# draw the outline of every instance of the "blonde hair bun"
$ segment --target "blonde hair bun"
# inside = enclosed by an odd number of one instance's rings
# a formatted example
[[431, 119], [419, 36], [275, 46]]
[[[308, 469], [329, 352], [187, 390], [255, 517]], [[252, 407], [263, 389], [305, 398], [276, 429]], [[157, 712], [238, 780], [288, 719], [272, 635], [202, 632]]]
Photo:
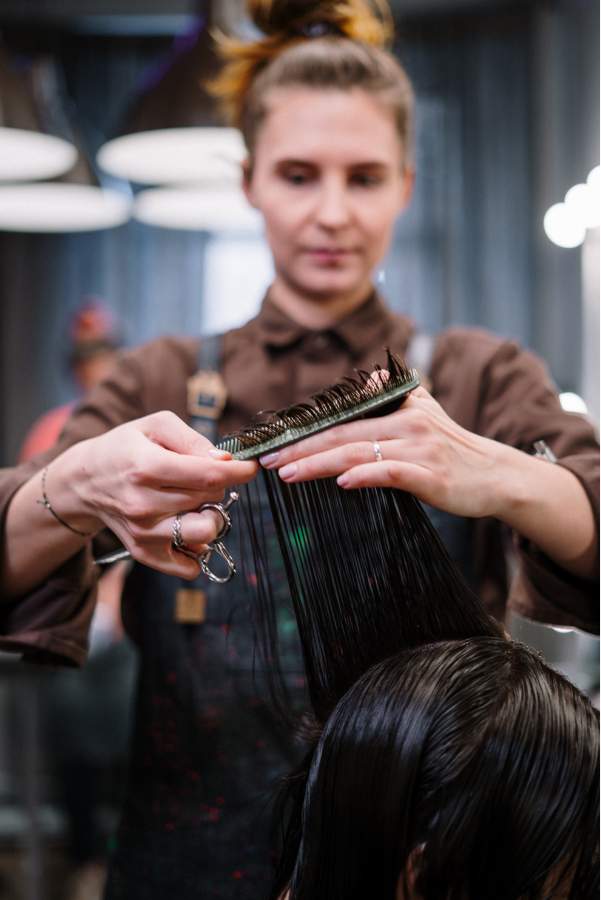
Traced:
[[253, 22], [265, 35], [285, 39], [320, 34], [318, 29], [313, 33], [310, 26], [325, 26], [324, 31], [327, 35], [327, 27], [331, 27], [331, 33], [336, 34], [377, 46], [385, 46], [392, 34], [392, 23], [390, 11], [386, 0], [318, 0], [312, 2], [305, 0], [246, 0], [248, 13]]
[[246, 0], [248, 13], [261, 33], [255, 40], [248, 41], [216, 33], [217, 49], [225, 64], [220, 73], [207, 87], [219, 101], [230, 122], [242, 130], [247, 148], [252, 156], [257, 131], [267, 112], [266, 97], [273, 88], [299, 85], [319, 89], [337, 88], [343, 90], [359, 87], [382, 97], [394, 115], [407, 163], [411, 158], [413, 94], [407, 75], [385, 46], [393, 34], [391, 14], [386, 0]]

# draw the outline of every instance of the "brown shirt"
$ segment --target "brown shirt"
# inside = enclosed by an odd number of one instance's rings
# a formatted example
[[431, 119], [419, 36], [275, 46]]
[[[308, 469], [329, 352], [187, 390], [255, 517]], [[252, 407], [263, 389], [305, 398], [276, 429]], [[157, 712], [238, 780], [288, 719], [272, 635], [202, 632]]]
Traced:
[[[514, 343], [476, 329], [455, 328], [441, 333], [436, 339], [430, 374], [432, 393], [456, 422], [469, 430], [529, 452], [535, 440], [545, 439], [562, 465], [579, 477], [599, 522], [599, 449], [592, 426], [582, 417], [563, 412], [543, 362]], [[229, 395], [220, 426], [223, 434], [249, 422], [258, 410], [276, 409], [302, 399], [358, 368], [370, 370], [375, 362], [383, 361], [383, 347], [404, 354], [414, 330], [409, 320], [390, 312], [376, 295], [333, 328], [315, 332], [295, 324], [267, 298], [257, 318], [224, 336], [222, 371]], [[6, 509], [17, 488], [46, 462], [72, 444], [144, 415], [167, 408], [186, 420], [186, 383], [197, 367], [198, 339], [167, 337], [123, 354], [111, 377], [96, 388], [74, 412], [54, 450], [19, 467], [0, 471], [0, 521], [3, 535]], [[481, 518], [474, 527], [473, 568], [480, 597], [495, 615], [502, 617], [508, 603], [517, 612], [539, 620], [598, 631], [598, 591], [595, 571], [588, 580], [566, 573], [528, 542], [518, 541], [519, 571], [509, 590], [505, 559], [506, 537], [499, 522]], [[92, 563], [92, 547], [88, 547], [59, 568], [35, 591], [0, 606], [0, 649], [21, 651], [29, 658], [80, 664], [87, 653], [87, 632], [94, 605], [97, 572]]]

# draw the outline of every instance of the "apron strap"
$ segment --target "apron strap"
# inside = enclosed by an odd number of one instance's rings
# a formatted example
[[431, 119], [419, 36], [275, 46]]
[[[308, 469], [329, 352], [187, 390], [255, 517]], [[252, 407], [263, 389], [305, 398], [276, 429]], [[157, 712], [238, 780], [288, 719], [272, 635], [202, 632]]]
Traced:
[[198, 353], [198, 371], [187, 381], [187, 409], [190, 425], [197, 431], [213, 443], [218, 439], [218, 424], [227, 400], [227, 391], [224, 380], [220, 372], [223, 340], [223, 335], [217, 334], [201, 338]]

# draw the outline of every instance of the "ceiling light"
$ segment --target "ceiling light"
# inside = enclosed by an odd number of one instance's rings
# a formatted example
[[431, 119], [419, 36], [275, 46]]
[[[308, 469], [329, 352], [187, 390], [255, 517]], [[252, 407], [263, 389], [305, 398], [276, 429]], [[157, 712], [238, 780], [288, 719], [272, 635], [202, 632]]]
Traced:
[[573, 248], [579, 246], [584, 240], [586, 228], [566, 203], [557, 203], [550, 207], [544, 215], [543, 226], [548, 238], [556, 245], [565, 248]]
[[259, 233], [262, 226], [262, 216], [248, 204], [241, 190], [233, 187], [204, 187], [192, 185], [149, 189], [140, 192], [135, 196], [133, 218], [146, 224], [175, 229], [214, 232], [232, 232]]
[[569, 189], [565, 196], [565, 203], [569, 208], [572, 214], [587, 228], [599, 227], [599, 196], [589, 184], [579, 183]]
[[11, 181], [28, 181], [54, 178], [69, 170], [75, 165], [78, 155], [76, 148], [64, 139], [32, 131], [14, 128], [0, 127], [0, 182]]
[[92, 231], [115, 227], [126, 223], [130, 216], [130, 200], [117, 191], [75, 184], [46, 183], [0, 186], [0, 230], [14, 232], [32, 232], [36, 233]]
[[596, 165], [589, 173], [587, 177], [587, 183], [590, 193], [590, 204], [594, 211], [594, 215], [596, 219], [595, 225], [589, 227], [599, 227], [601, 216], [600, 217], [601, 195], [601, 167]]
[[571, 248], [576, 247], [583, 243], [587, 228], [598, 228], [601, 220], [600, 199], [600, 175], [601, 167], [596, 166], [588, 174], [586, 183], [580, 183], [575, 185], [567, 191], [564, 202], [555, 204], [548, 209], [544, 217], [543, 224], [545, 232], [551, 241], [560, 247]]
[[236, 183], [240, 180], [240, 165], [245, 156], [244, 142], [238, 129], [223, 127], [186, 127], [163, 129], [136, 133], [116, 138], [105, 144], [98, 153], [97, 162], [103, 170], [115, 176], [135, 183], [153, 185], [207, 181]]
[[560, 403], [564, 411], [586, 415], [588, 414], [588, 409], [585, 402], [581, 396], [573, 392], [561, 392], [559, 396]]

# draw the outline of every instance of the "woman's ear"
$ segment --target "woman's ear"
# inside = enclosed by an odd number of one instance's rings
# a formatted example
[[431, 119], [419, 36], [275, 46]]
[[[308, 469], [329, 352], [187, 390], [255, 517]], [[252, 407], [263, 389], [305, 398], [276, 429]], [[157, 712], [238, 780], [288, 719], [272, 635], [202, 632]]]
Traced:
[[400, 192], [400, 206], [399, 211], [403, 211], [408, 205], [411, 199], [415, 182], [415, 169], [407, 166], [403, 171]]
[[242, 189], [249, 204], [255, 208], [257, 208], [254, 198], [254, 194], [252, 186], [252, 177], [253, 173], [252, 162], [248, 156], [241, 164], [242, 176]]
[[418, 875], [425, 844], [420, 844], [413, 849], [408, 857], [404, 871], [400, 875], [397, 885], [395, 900], [419, 900], [418, 896], [415, 892], [415, 885]]

